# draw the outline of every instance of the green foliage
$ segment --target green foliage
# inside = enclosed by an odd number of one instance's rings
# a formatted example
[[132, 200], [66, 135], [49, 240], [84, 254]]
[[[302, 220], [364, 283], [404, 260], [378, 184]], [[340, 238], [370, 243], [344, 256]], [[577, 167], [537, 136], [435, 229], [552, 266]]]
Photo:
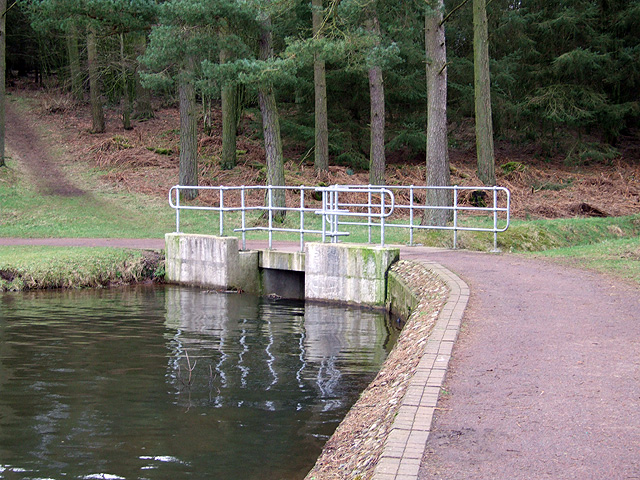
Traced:
[[153, 148], [155, 147], [147, 147], [147, 150], [151, 151], [160, 155], [173, 155], [173, 150], [169, 148], [161, 147]]
[[534, 95], [530, 97], [526, 105], [530, 110], [547, 121], [556, 124], [563, 124], [573, 126], [584, 126], [592, 124], [596, 121], [598, 112], [605, 106], [606, 96], [591, 89], [585, 89], [569, 84], [555, 84], [536, 90]]
[[500, 167], [504, 174], [508, 175], [514, 172], [523, 172], [526, 170], [526, 166], [523, 164], [519, 162], [515, 161], [511, 161], [501, 165]]
[[414, 152], [424, 152], [426, 148], [426, 136], [423, 128], [415, 124], [406, 124], [404, 129], [396, 131], [393, 138], [387, 143], [387, 149], [390, 151], [396, 151], [407, 147]]
[[565, 182], [549, 182], [551, 181], [543, 182], [533, 182], [531, 186], [533, 190], [537, 191], [544, 190], [555, 191], [559, 191], [567, 188], [573, 186], [573, 179], [569, 179]]
[[[354, 0], [326, 3], [321, 37], [312, 38], [310, 2], [287, 0], [267, 2], [245, 0], [23, 0], [8, 12], [8, 57], [14, 71], [23, 60], [54, 80], [68, 79], [65, 36], [73, 23], [82, 39], [88, 25], [97, 29], [103, 95], [113, 106], [132, 89], [133, 74], [138, 71], [141, 40], [149, 33], [149, 45], [141, 60], [148, 70], [141, 73], [145, 84], [170, 101], [186, 58], [195, 60], [192, 76], [200, 95], [215, 99], [225, 84], [246, 84], [248, 107], [256, 106], [255, 91], [263, 83], [275, 84], [278, 102], [288, 119], [282, 130], [288, 140], [310, 146], [309, 121], [313, 113], [313, 59], [316, 54], [327, 63], [328, 116], [332, 127], [333, 159], [348, 152], [366, 155], [366, 133], [369, 123], [369, 97], [366, 72], [372, 66], [381, 66], [384, 74], [388, 151], [403, 149], [409, 155], [424, 151], [426, 93], [424, 55], [424, 25], [425, 5], [424, 1]], [[603, 142], [614, 145], [619, 137], [640, 125], [640, 35], [640, 5], [638, 0], [617, 0], [613, 2], [592, 2], [585, 0], [561, 0], [557, 2], [494, 0], [488, 4], [494, 130], [498, 138], [514, 141], [551, 142], [553, 153], [563, 153], [572, 163], [609, 161], [613, 153], [602, 146], [571, 150], [572, 143], [556, 141], [567, 131], [566, 137], [601, 134]], [[472, 20], [471, 3], [463, 4], [446, 22], [448, 57], [448, 117], [456, 126], [474, 115]], [[257, 59], [260, 22], [267, 14], [271, 16], [275, 55], [269, 60]], [[374, 12], [380, 21], [381, 44], [364, 26]], [[120, 57], [119, 34], [124, 34], [124, 63]], [[447, 15], [462, 2], [447, 2]], [[226, 51], [229, 59], [220, 63], [220, 51]]]
[[615, 148], [607, 144], [593, 143], [585, 143], [579, 142], [574, 146], [565, 159], [565, 163], [569, 165], [573, 165], [604, 164], [610, 163], [614, 159], [620, 157], [620, 152]]
[[[338, 165], [351, 167], [358, 170], [368, 170], [369, 166], [369, 160], [366, 156], [359, 152], [353, 151], [347, 151], [335, 157], [334, 163]], [[349, 169], [346, 171], [349, 172]], [[353, 174], [353, 171], [350, 172]]]

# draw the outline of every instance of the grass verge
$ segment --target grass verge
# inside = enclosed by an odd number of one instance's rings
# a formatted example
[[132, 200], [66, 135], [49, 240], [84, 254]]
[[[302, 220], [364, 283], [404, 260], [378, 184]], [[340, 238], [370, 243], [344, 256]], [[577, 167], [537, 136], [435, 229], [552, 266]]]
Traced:
[[83, 196], [59, 196], [40, 194], [20, 173], [20, 166], [15, 160], [9, 159], [6, 168], [0, 168], [0, 236], [30, 238], [73, 237], [108, 238], [161, 238], [173, 225], [173, 213], [165, 203], [155, 199], [122, 192], [99, 185], [99, 179], [93, 179], [90, 172], [76, 172], [74, 178], [81, 178], [84, 174], [83, 182], [93, 182], [98, 185]]
[[30, 289], [99, 287], [162, 279], [164, 275], [164, 263], [163, 256], [157, 253], [113, 248], [91, 248], [4, 246], [0, 248], [0, 291], [18, 291]]
[[640, 238], [625, 238], [621, 239], [609, 239], [595, 244], [561, 248], [534, 253], [535, 256], [556, 261], [566, 265], [582, 268], [614, 276], [640, 285]]
[[[525, 252], [540, 252], [555, 249], [579, 246], [594, 245], [604, 242], [614, 240], [632, 239], [640, 236], [640, 214], [631, 216], [599, 218], [577, 218], [546, 220], [520, 221], [512, 221], [511, 225], [507, 231], [498, 234], [498, 247], [503, 251], [518, 253]], [[459, 247], [474, 250], [488, 250], [494, 235], [474, 232], [461, 232], [459, 239]]]

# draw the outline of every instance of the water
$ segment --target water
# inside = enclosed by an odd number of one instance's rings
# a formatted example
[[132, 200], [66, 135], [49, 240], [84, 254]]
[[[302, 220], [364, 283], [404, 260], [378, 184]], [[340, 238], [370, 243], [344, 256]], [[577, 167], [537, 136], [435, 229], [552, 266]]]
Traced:
[[208, 293], [199, 289], [142, 287], [128, 289], [0, 295], [0, 479], [186, 478], [195, 479], [301, 479], [312, 466], [323, 445], [385, 359], [395, 334], [390, 335], [384, 317], [373, 312], [298, 302], [270, 301], [251, 296]]

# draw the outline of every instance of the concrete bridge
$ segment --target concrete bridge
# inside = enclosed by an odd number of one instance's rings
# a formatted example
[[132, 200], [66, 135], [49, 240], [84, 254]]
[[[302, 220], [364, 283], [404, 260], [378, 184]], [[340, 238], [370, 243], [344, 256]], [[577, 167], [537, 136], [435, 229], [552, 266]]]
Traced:
[[166, 235], [166, 277], [169, 282], [216, 289], [241, 291], [263, 295], [275, 295], [286, 298], [341, 302], [377, 307], [385, 307], [387, 303], [387, 270], [400, 256], [399, 248], [354, 244], [322, 243], [306, 243], [304, 252], [266, 249], [240, 250], [237, 237], [218, 237], [214, 236], [174, 233]]

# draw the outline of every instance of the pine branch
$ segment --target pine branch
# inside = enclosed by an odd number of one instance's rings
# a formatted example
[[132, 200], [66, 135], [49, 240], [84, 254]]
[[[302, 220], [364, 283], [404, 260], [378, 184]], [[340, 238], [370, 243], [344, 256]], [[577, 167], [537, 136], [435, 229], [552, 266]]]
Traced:
[[470, 0], [464, 0], [462, 3], [457, 6], [448, 14], [444, 17], [440, 24], [441, 27], [454, 13], [465, 5]]
[[2, 17], [5, 17], [8, 12], [17, 4], [17, 0], [16, 0], [2, 13]]

